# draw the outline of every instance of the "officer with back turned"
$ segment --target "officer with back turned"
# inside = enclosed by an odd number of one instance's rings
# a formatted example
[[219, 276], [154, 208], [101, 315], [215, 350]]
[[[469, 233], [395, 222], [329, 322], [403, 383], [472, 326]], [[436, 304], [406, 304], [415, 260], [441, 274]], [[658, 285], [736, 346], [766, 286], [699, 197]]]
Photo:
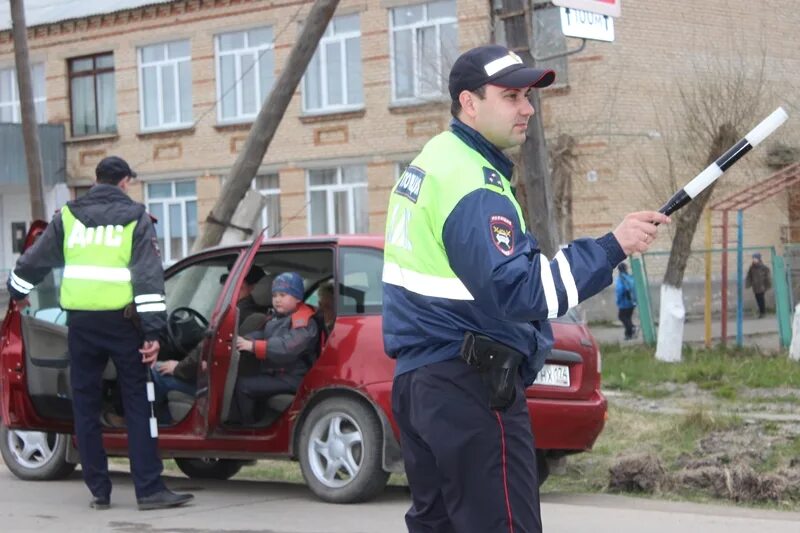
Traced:
[[148, 367], [157, 357], [160, 348], [158, 337], [166, 321], [163, 269], [153, 224], [143, 205], [133, 201], [125, 193], [136, 174], [123, 159], [111, 155], [96, 166], [96, 183], [85, 196], [70, 202], [57, 214], [33, 246], [20, 257], [7, 283], [11, 298], [27, 305], [27, 296], [52, 268], [64, 267], [60, 292], [60, 306], [68, 312], [68, 340], [74, 421], [84, 480], [92, 495], [90, 507], [104, 510], [110, 506], [111, 486], [100, 421], [102, 401], [102, 374], [110, 356], [117, 370], [128, 431], [128, 447], [137, 502], [140, 510], [156, 509], [181, 505], [192, 499], [191, 494], [177, 494], [167, 489], [161, 477], [163, 466], [157, 452], [157, 439], [150, 436], [149, 411], [146, 389]]

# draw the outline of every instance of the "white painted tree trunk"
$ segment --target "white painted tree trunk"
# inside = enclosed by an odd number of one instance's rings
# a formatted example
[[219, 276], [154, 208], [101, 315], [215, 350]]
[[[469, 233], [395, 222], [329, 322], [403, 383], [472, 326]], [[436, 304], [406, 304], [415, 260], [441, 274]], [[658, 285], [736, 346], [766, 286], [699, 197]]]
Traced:
[[789, 353], [789, 357], [791, 360], [800, 361], [800, 303], [795, 308], [792, 327], [792, 338]]
[[682, 358], [683, 335], [685, 312], [681, 288], [671, 286], [667, 284], [662, 284], [661, 289], [660, 311], [656, 355], [656, 359], [667, 362], [680, 362]]

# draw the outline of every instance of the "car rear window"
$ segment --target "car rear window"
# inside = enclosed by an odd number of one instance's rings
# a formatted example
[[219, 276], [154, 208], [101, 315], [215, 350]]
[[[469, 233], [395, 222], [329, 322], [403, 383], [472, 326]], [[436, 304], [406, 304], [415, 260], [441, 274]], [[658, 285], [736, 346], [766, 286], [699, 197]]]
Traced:
[[383, 254], [381, 250], [368, 248], [342, 247], [340, 254], [339, 315], [380, 314], [382, 309], [382, 284]]

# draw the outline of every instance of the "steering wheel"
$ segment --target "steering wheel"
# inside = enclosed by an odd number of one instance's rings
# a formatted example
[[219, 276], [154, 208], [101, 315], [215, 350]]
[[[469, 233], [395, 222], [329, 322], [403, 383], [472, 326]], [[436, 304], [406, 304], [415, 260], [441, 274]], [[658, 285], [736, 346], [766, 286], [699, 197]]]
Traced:
[[208, 327], [209, 323], [207, 319], [194, 309], [187, 307], [178, 307], [169, 314], [167, 321], [167, 335], [171, 345], [177, 351], [183, 356], [187, 355], [202, 339]]

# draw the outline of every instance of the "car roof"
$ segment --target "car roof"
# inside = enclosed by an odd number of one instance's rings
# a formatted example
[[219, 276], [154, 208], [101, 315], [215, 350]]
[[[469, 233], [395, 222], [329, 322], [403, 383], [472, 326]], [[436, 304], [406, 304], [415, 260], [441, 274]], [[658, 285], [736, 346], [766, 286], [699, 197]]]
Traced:
[[[342, 246], [359, 246], [379, 248], [383, 248], [384, 239], [383, 235], [355, 234], [341, 234], [339, 235], [305, 236], [301, 237], [276, 237], [268, 238], [261, 246], [269, 246], [302, 245], [310, 244], [332, 244]], [[202, 253], [221, 251], [226, 251], [237, 253], [244, 247], [248, 247], [252, 244], [252, 240], [235, 243], [214, 246], [195, 253], [190, 255], [196, 255]]]

